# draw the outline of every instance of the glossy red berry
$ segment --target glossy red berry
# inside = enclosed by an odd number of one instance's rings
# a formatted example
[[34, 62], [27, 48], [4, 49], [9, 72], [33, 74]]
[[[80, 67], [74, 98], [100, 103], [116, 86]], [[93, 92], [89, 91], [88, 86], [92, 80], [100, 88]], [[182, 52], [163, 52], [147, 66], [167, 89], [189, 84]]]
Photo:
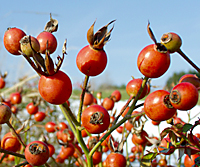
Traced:
[[49, 143], [47, 143], [47, 144], [49, 151], [49, 157], [52, 157], [55, 152], [55, 148], [54, 145], [53, 145]]
[[32, 102], [31, 102], [27, 104], [26, 109], [28, 113], [32, 115], [32, 114], [36, 114], [38, 111], [39, 110], [38, 105], [36, 105]]
[[114, 101], [112, 97], [113, 96], [104, 98], [103, 103], [102, 101], [102, 106], [107, 110], [112, 110], [114, 107], [115, 102]]
[[113, 153], [115, 152], [111, 153], [107, 156], [107, 157], [105, 161], [106, 161], [106, 167], [126, 167], [126, 158], [124, 157], [125, 156], [119, 153]]
[[61, 152], [59, 154], [62, 159], [68, 159], [71, 155], [72, 157], [75, 151], [74, 145], [72, 143], [68, 143], [66, 146], [62, 146], [61, 148]]
[[144, 111], [147, 116], [152, 120], [157, 121], [162, 121], [170, 119], [176, 112], [176, 110], [172, 105], [169, 99], [169, 97], [170, 93], [168, 91], [164, 90], [157, 90], [149, 94], [145, 100], [144, 105]]
[[51, 122], [47, 122], [45, 125], [45, 128], [47, 132], [52, 133], [56, 131], [56, 124], [54, 122], [50, 121]]
[[121, 99], [121, 92], [118, 90], [116, 90], [112, 92], [111, 96], [115, 97], [112, 99], [116, 102], [120, 101]]
[[166, 48], [162, 45], [151, 44], [151, 45], [146, 46], [139, 54], [137, 60], [137, 65], [140, 72], [145, 76], [149, 78], [157, 78], [163, 75], [168, 69], [170, 65], [170, 55]]
[[58, 71], [57, 73], [51, 76], [44, 76], [42, 75], [39, 81], [38, 87], [40, 95], [41, 95], [43, 99], [52, 104], [56, 104], [56, 105], [65, 103], [69, 98], [71, 96], [72, 90], [72, 84], [70, 79], [68, 75], [61, 71]]
[[21, 147], [21, 145], [17, 138], [14, 134], [11, 133], [13, 132], [9, 132], [5, 134], [1, 140], [1, 148], [2, 148], [6, 150], [15, 152], [19, 150]]
[[[56, 50], [57, 46], [57, 40], [55, 36], [52, 33], [45, 31], [41, 32], [37, 37], [37, 39], [40, 45], [40, 50], [39, 52], [43, 54], [45, 54], [46, 50], [50, 51], [49, 52], [49, 54], [51, 54]], [[48, 43], [48, 49], [47, 46], [47, 41]]]
[[142, 130], [141, 133], [136, 134], [135, 132], [132, 136], [132, 142], [136, 145], [143, 145], [147, 143], [147, 138], [145, 138], [149, 136], [148, 135], [146, 131], [144, 130]]
[[10, 96], [10, 100], [12, 104], [20, 104], [22, 101], [22, 97], [21, 93], [17, 92], [13, 92], [15, 93], [11, 93]]
[[200, 86], [200, 79], [196, 76], [198, 75], [192, 74], [187, 74], [183, 75], [179, 80], [178, 83], [184, 82], [188, 82], [193, 84], [196, 88], [199, 88]]
[[68, 125], [64, 122], [59, 122], [61, 123], [58, 123], [57, 129], [59, 130], [68, 129]]
[[85, 92], [84, 99], [83, 100], [83, 104], [86, 106], [91, 105], [93, 102], [94, 97], [92, 93], [88, 92]]
[[177, 84], [171, 91], [169, 98], [171, 103], [173, 107], [179, 110], [189, 110], [191, 109], [197, 104], [199, 95], [198, 90], [194, 85], [188, 82], [184, 82]]
[[12, 28], [8, 28], [4, 35], [4, 40], [3, 38], [4, 45], [7, 51], [12, 54], [15, 55], [20, 55], [19, 51], [21, 50], [20, 46], [20, 42], [21, 38], [22, 38], [26, 35], [25, 32], [18, 28], [14, 28], [16, 27]]
[[[137, 94], [139, 90], [142, 85], [143, 79], [139, 78], [135, 78], [131, 80], [130, 80], [126, 86], [126, 91], [129, 96], [131, 96], [135, 97]], [[146, 96], [148, 88], [147, 85], [145, 85], [143, 90], [139, 98], [140, 99], [144, 98]]]
[[82, 112], [81, 120], [82, 122], [82, 126], [90, 133], [94, 134], [98, 134], [103, 132], [108, 129], [108, 128], [110, 124], [110, 117], [108, 111], [103, 107], [99, 105], [92, 105], [88, 107]]
[[47, 115], [43, 112], [39, 111], [35, 114], [34, 113], [34, 117], [35, 121], [40, 122], [44, 120], [46, 116]]
[[28, 163], [34, 166], [38, 166], [42, 165], [46, 163], [49, 157], [49, 151], [48, 147], [44, 142], [40, 141], [34, 141], [30, 143], [26, 146], [25, 151], [25, 157]]
[[0, 77], [0, 89], [3, 89], [4, 88], [6, 83], [4, 78]]
[[103, 72], [106, 67], [107, 63], [107, 57], [106, 53], [103, 49], [101, 50], [97, 50], [93, 49], [90, 45], [88, 45], [86, 46], [80, 50], [76, 58], [76, 63], [79, 70], [84, 74], [88, 76], [96, 76]]

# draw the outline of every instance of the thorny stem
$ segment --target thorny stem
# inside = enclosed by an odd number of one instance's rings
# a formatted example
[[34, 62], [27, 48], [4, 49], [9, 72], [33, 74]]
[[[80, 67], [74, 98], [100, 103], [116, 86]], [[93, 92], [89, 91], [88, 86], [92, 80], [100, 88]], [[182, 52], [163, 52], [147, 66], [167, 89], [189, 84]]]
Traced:
[[83, 101], [86, 90], [87, 85], [89, 80], [89, 76], [85, 75], [85, 78], [83, 87], [80, 99], [80, 104], [78, 113], [77, 117], [77, 121], [80, 123], [81, 122], [81, 118], [83, 103]]
[[70, 115], [73, 113], [69, 114], [67, 109], [66, 108], [67, 103], [65, 104], [66, 103], [59, 105], [60, 108], [62, 112], [69, 124], [69, 125], [71, 128], [74, 134], [76, 135], [76, 128], [71, 119], [70, 120]]
[[193, 67], [200, 73], [200, 70], [198, 66], [195, 66], [197, 65], [193, 63], [185, 54], [185, 52], [184, 54], [180, 48], [177, 52], [178, 53], [192, 66]]
[[25, 159], [25, 156], [22, 154], [21, 154], [14, 152], [10, 151], [0, 148], [0, 152], [7, 154], [10, 154], [21, 158]]
[[[74, 143], [72, 143], [74, 146], [76, 150], [78, 157], [78, 158], [76, 158], [74, 157], [81, 167], [82, 166], [85, 165], [86, 167], [86, 163], [85, 160], [83, 160], [82, 154]], [[79, 160], [77, 159], [79, 158]], [[79, 162], [80, 161], [82, 162]], [[82, 165], [82, 164], [83, 164], [84, 165]]]
[[14, 134], [17, 138], [20, 143], [23, 147], [26, 147], [25, 143], [21, 140], [21, 138], [14, 128], [10, 123], [10, 122], [5, 123], [13, 130], [11, 131], [15, 133]]
[[30, 164], [26, 161], [24, 162], [19, 164], [13, 167], [18, 167], [28, 165], [26, 164]]
[[[88, 167], [92, 167], [93, 165], [92, 159], [89, 155], [89, 151], [82, 137], [80, 129], [77, 128], [76, 131], [77, 139], [82, 148], [84, 153], [85, 153], [86, 159], [87, 159]], [[81, 95], [80, 100], [80, 104], [78, 112], [77, 119], [78, 123], [81, 123], [81, 118], [83, 103], [85, 93], [87, 85], [89, 80], [89, 76], [85, 75], [84, 85], [83, 86]]]
[[74, 115], [66, 102], [61, 105], [64, 109], [64, 113], [65, 111], [69, 116], [71, 120], [75, 125], [76, 127], [80, 126], [80, 125], [79, 121], [78, 123]]
[[124, 106], [122, 108], [120, 112], [113, 123], [114, 124], [118, 121], [119, 117], [123, 114], [125, 110], [128, 106], [131, 101], [133, 100], [134, 96], [130, 96], [128, 100]]
[[[130, 165], [130, 162], [128, 152], [128, 144], [127, 139], [130, 133], [129, 131], [127, 134], [127, 130], [125, 135], [126, 143], [126, 153], [127, 165]], [[125, 129], [125, 125], [123, 128], [124, 129], [123, 132]]]
[[88, 167], [92, 167], [93, 165], [92, 159], [90, 155], [89, 156], [89, 151], [86, 145], [85, 144], [85, 143], [81, 134], [81, 131], [78, 129], [76, 129], [76, 133], [75, 133], [77, 137], [77, 139], [82, 149], [85, 154], [87, 161], [88, 165], [87, 163]]
[[[137, 117], [134, 115], [136, 114], [132, 115], [127, 115], [125, 116], [127, 120], [130, 119]], [[134, 109], [136, 109], [144, 105], [144, 103], [142, 103], [136, 106], [135, 107]], [[141, 111], [139, 115], [137, 113], [137, 116], [141, 116], [145, 114], [144, 111]]]
[[59, 105], [65, 117], [69, 124], [79, 143], [84, 152], [87, 159], [88, 165], [88, 167], [92, 167], [92, 160], [89, 156], [89, 151], [83, 139], [81, 134], [81, 130], [77, 127], [80, 127], [81, 117], [82, 109], [83, 105], [83, 101], [85, 93], [89, 78], [86, 74], [84, 83], [83, 88], [83, 90], [81, 96], [79, 109], [78, 113], [77, 120], [76, 119], [71, 111], [68, 106], [67, 103], [65, 103], [61, 105]]
[[[128, 120], [126, 116], [116, 124], [112, 126], [102, 138], [97, 143], [90, 152], [89, 154], [91, 158], [92, 156], [96, 150], [101, 144], [115, 129], [122, 124], [127, 120]], [[145, 86], [148, 80], [148, 77], [145, 77], [139, 90], [132, 104], [131, 105], [129, 110], [127, 114], [125, 115], [130, 115], [135, 108], [135, 106]], [[135, 117], [143, 115], [143, 112], [140, 113], [135, 115]]]

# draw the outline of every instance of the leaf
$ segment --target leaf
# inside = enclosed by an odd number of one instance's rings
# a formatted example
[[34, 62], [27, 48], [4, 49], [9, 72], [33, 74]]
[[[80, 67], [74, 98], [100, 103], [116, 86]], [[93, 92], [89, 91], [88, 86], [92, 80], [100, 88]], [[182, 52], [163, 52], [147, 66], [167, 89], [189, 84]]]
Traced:
[[188, 147], [186, 149], [185, 147], [185, 152], [191, 159], [191, 153], [192, 149]]
[[169, 148], [163, 147], [160, 146], [160, 148], [164, 149], [159, 152], [162, 153], [168, 153], [170, 150], [169, 143], [167, 147]]
[[176, 145], [177, 139], [176, 135], [172, 132], [173, 133], [169, 133], [170, 140], [172, 144], [172, 145]]
[[193, 161], [195, 161], [195, 165], [200, 166], [200, 157], [198, 157]]
[[178, 151], [178, 161], [185, 153], [184, 152], [184, 148], [179, 148]]
[[158, 155], [157, 151], [156, 153], [150, 152], [152, 153], [149, 153], [143, 156], [141, 160], [141, 167], [151, 167], [151, 161]]
[[192, 128], [194, 126], [191, 124], [187, 123], [183, 126], [182, 131], [185, 132], [186, 132]]
[[161, 135], [161, 141], [171, 130], [171, 128], [166, 128], [161, 132], [160, 137]]

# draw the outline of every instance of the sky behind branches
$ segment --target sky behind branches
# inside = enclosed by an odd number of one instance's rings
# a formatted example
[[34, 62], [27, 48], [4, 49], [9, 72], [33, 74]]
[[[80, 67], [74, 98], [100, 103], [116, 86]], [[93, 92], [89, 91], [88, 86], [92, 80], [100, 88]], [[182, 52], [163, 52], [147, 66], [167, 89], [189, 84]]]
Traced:
[[[28, 75], [36, 74], [22, 56], [13, 56], [6, 51], [3, 45], [3, 37], [5, 30], [9, 27], [17, 27], [23, 29], [27, 35], [37, 36], [43, 30], [46, 23], [49, 19], [49, 14], [52, 13], [52, 17], [58, 20], [59, 24], [58, 32], [54, 33], [58, 41], [58, 47], [56, 51], [52, 56], [55, 61], [57, 55], [61, 55], [63, 42], [67, 39], [67, 55], [65, 58], [64, 63], [61, 69], [69, 75], [74, 84], [84, 81], [84, 75], [78, 69], [76, 65], [76, 56], [81, 48], [88, 44], [86, 38], [87, 31], [96, 19], [94, 30], [96, 31], [100, 28], [108, 23], [112, 20], [116, 19], [111, 36], [111, 40], [104, 46], [108, 56], [108, 64], [104, 72], [98, 76], [90, 78], [91, 83], [97, 86], [106, 82], [110, 84], [117, 85], [127, 84], [131, 80], [131, 76], [138, 77], [143, 77], [137, 67], [137, 57], [139, 53], [145, 46], [153, 43], [147, 33], [146, 29], [149, 19], [150, 25], [158, 42], [164, 33], [169, 32], [175, 32], [179, 34], [183, 40], [182, 49], [197, 65], [200, 65], [199, 45], [200, 33], [200, 1], [196, 0], [190, 1], [173, 0], [163, 1], [156, 0], [152, 1], [145, 0], [141, 1], [132, 0], [128, 1], [100, 0], [102, 1], [68, 1], [61, 1], [44, 0], [26, 1], [22, 0], [16, 1], [5, 1], [1, 0], [0, 13], [0, 41], [0, 70], [1, 72], [8, 71], [7, 81], [12, 82], [17, 82], [18, 78]], [[163, 88], [168, 78], [175, 72], [188, 71], [194, 69], [181, 57], [176, 53], [171, 55], [171, 64], [169, 69], [162, 77], [152, 80], [152, 84]]]

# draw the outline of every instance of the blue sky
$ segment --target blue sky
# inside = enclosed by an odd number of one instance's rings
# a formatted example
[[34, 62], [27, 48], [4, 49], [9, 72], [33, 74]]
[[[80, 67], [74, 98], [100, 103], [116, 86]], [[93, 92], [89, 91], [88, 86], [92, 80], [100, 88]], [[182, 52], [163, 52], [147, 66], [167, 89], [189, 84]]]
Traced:
[[[196, 0], [192, 1], [171, 0], [165, 1], [151, 0], [138, 1], [134, 0], [126, 1], [107, 0], [95, 1], [68, 1], [54, 1], [50, 0], [46, 1], [26, 1], [22, 0], [16, 1], [1, 1], [0, 12], [0, 20], [1, 24], [0, 29], [0, 58], [0, 72], [8, 71], [7, 81], [12, 82], [16, 82], [18, 78], [27, 75], [32, 75], [35, 73], [22, 56], [13, 56], [6, 51], [3, 45], [3, 34], [8, 27], [17, 27], [23, 29], [27, 35], [37, 36], [43, 30], [44, 26], [49, 19], [49, 13], [52, 13], [53, 17], [59, 21], [59, 28], [55, 35], [58, 41], [58, 47], [56, 51], [52, 56], [55, 61], [57, 55], [60, 55], [64, 40], [67, 38], [67, 54], [62, 69], [69, 75], [73, 83], [82, 82], [85, 76], [80, 72], [76, 66], [76, 55], [81, 48], [88, 44], [86, 38], [86, 33], [93, 22], [97, 19], [94, 29], [95, 31], [105, 25], [112, 20], [116, 19], [114, 30], [111, 35], [111, 39], [105, 47], [108, 57], [108, 64], [104, 72], [98, 76], [89, 78], [94, 87], [105, 82], [117, 85], [126, 84], [131, 80], [131, 76], [138, 77], [143, 77], [139, 71], [136, 63], [139, 52], [147, 45], [153, 43], [147, 33], [146, 27], [149, 19], [153, 31], [158, 41], [159, 41], [163, 33], [170, 32], [175, 32], [179, 34], [183, 40], [182, 49], [197, 65], [200, 65], [199, 45], [200, 33], [200, 1]], [[182, 57], [175, 53], [171, 55], [171, 64], [169, 69], [162, 77], [152, 80], [152, 84], [158, 86], [163, 87], [166, 81], [174, 72], [186, 71], [193, 69]]]

